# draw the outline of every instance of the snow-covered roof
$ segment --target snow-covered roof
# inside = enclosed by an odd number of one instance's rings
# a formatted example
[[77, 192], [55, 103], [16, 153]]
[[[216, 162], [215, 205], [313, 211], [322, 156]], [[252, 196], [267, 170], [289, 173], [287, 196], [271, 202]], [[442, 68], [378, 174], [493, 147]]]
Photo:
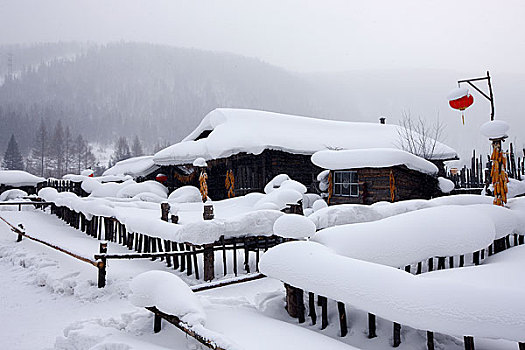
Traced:
[[436, 175], [438, 172], [438, 167], [429, 161], [402, 150], [391, 148], [372, 148], [368, 149], [364, 149], [342, 150], [338, 151], [332, 150], [325, 150], [317, 152], [312, 156], [312, 163], [324, 169], [336, 170], [362, 168], [380, 168], [403, 165], [410, 169], [431, 175]]
[[[207, 160], [225, 158], [238, 153], [244, 152], [254, 154], [260, 154], [266, 149], [286, 151], [292, 153], [310, 155], [318, 151], [330, 148], [337, 149], [394, 148], [401, 148], [402, 140], [400, 136], [401, 126], [371, 123], [339, 121], [319, 119], [254, 110], [219, 108], [207, 114], [196, 129], [180, 142], [164, 149], [155, 154], [154, 159], [155, 164], [162, 165], [169, 165], [192, 164], [195, 159], [201, 157]], [[458, 157], [456, 151], [442, 143], [437, 142], [433, 159], [450, 159]]]
[[36, 186], [38, 183], [46, 181], [46, 179], [41, 177], [36, 176], [21, 170], [0, 170], [0, 185], [4, 185], [16, 187], [19, 186]]
[[153, 160], [153, 156], [141, 156], [131, 158], [117, 162], [114, 166], [106, 170], [102, 175], [130, 175], [134, 177], [145, 176], [158, 169], [159, 167], [155, 165]]

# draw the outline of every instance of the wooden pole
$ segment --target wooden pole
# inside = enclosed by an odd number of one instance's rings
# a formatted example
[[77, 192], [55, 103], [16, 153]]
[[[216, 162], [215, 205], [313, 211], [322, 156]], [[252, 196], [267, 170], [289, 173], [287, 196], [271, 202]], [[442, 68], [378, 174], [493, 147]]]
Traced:
[[159, 333], [161, 329], [161, 323], [162, 319], [160, 315], [156, 313], [154, 315], [154, 333]]
[[427, 350], [434, 350], [434, 333], [430, 331], [427, 331]]
[[296, 311], [299, 323], [304, 323], [305, 321], [305, 314], [304, 297], [304, 293], [302, 289], [296, 288], [295, 289], [295, 294], [297, 311]]
[[313, 292], [309, 292], [309, 315], [312, 321], [312, 325], [314, 325], [316, 324], [317, 314], [316, 316], [315, 296]]
[[401, 343], [401, 336], [400, 338], [401, 332], [401, 325], [398, 323], [394, 322], [393, 325], [393, 347], [398, 347]]
[[471, 336], [464, 336], [464, 344], [465, 350], [475, 350], [474, 343], [474, 338]]
[[369, 330], [368, 334], [368, 338], [371, 339], [376, 337], [377, 336], [376, 331], [376, 318], [375, 314], [369, 313], [368, 314], [368, 330]]
[[213, 244], [205, 244], [204, 247], [203, 259], [204, 261], [204, 280], [207, 281], [212, 281], [214, 278], [214, 264], [215, 266]]
[[325, 329], [328, 325], [328, 319], [327, 302], [327, 298], [322, 296], [318, 296], [318, 301], [320, 302], [322, 310], [322, 324], [321, 329]]
[[346, 314], [345, 309], [345, 304], [342, 302], [337, 302], [339, 317], [340, 329], [341, 333], [340, 335], [341, 337], [345, 337], [347, 335], [348, 331]]
[[[106, 258], [102, 257], [98, 263], [98, 288], [104, 288], [106, 284], [106, 262], [107, 264]], [[101, 242], [99, 245], [99, 253], [102, 254], [106, 254], [107, 252], [107, 242]]]

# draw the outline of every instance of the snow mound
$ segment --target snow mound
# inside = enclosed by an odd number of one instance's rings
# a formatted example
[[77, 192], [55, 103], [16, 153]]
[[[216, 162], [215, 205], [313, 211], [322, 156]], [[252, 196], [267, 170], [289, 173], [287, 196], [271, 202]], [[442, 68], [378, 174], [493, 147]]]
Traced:
[[328, 205], [325, 200], [321, 199], [318, 199], [313, 203], [312, 208], [314, 211], [315, 212], [328, 207]]
[[201, 168], [207, 167], [207, 164], [205, 159], [201, 157], [198, 158], [194, 160], [192, 165], [196, 167], [203, 167]]
[[148, 193], [152, 193], [162, 198], [166, 199], [168, 191], [165, 186], [155, 181], [145, 181], [145, 182], [129, 184], [118, 191], [116, 197], [119, 198], [131, 198], [141, 193], [147, 192]]
[[30, 186], [35, 186], [39, 183], [46, 181], [46, 179], [31, 174], [24, 171], [18, 170], [0, 170], [0, 185], [13, 186], [11, 187]]
[[337, 170], [363, 168], [382, 168], [403, 165], [410, 169], [430, 175], [435, 175], [439, 172], [437, 166], [427, 160], [405, 151], [399, 149], [389, 148], [369, 148], [371, 149], [333, 150], [322, 150], [312, 155], [312, 163], [324, 169]]
[[297, 241], [282, 244], [272, 248], [263, 255], [260, 262], [260, 271], [270, 277], [278, 279], [309, 292], [325, 296], [331, 299], [347, 303], [358, 309], [375, 314], [379, 317], [418, 329], [459, 336], [469, 336], [523, 341], [523, 320], [525, 320], [525, 303], [508, 302], [522, 299], [522, 288], [510, 289], [503, 285], [495, 285], [488, 283], [469, 283], [463, 280], [455, 281], [444, 276], [440, 277], [427, 278], [423, 275], [416, 276], [399, 269], [350, 258], [336, 254], [329, 248], [315, 242]]
[[289, 238], [302, 239], [306, 237], [313, 237], [316, 231], [316, 227], [314, 223], [306, 217], [301, 215], [293, 214], [288, 214], [280, 217], [276, 220], [273, 226], [273, 230], [274, 234], [282, 237]]
[[99, 186], [94, 183], [90, 183], [94, 186], [89, 187], [91, 191], [89, 197], [100, 197], [98, 198], [107, 197], [117, 197], [117, 193], [123, 188], [128, 185], [136, 183], [132, 180], [128, 180], [122, 183], [111, 182], [105, 183], [101, 183]]
[[320, 203], [316, 205], [320, 207], [312, 214], [308, 217], [315, 225], [317, 229], [322, 229], [333, 226], [373, 221], [383, 218], [372, 206], [352, 204], [346, 204], [331, 206], [324, 205]]
[[496, 139], [500, 138], [507, 137], [507, 132], [510, 128], [509, 124], [502, 120], [492, 120], [481, 125], [480, 130], [482, 134], [490, 139]]
[[485, 248], [492, 244], [495, 237], [495, 226], [492, 220], [478, 210], [469, 207], [451, 206], [441, 206], [411, 212], [394, 216], [377, 221], [332, 227], [318, 231], [312, 240], [331, 248], [339, 254], [358, 259], [395, 267], [403, 267], [410, 264], [419, 262], [434, 256], [453, 256], [472, 253]]
[[275, 189], [268, 194], [267, 194], [256, 203], [254, 207], [256, 209], [262, 209], [266, 207], [266, 203], [272, 203], [281, 210], [287, 207], [288, 204], [295, 204], [303, 199], [303, 194], [293, 189], [279, 188]]
[[264, 193], [268, 194], [272, 192], [275, 189], [279, 188], [284, 181], [290, 180], [290, 177], [286, 174], [280, 174], [278, 175], [277, 175], [265, 185], [264, 189]]
[[279, 188], [282, 189], [289, 189], [294, 190], [302, 194], [306, 194], [307, 190], [306, 186], [295, 180], [290, 179], [282, 182]]
[[86, 170], [82, 170], [80, 174], [81, 176], [92, 177], [94, 175], [94, 171], [91, 169], [84, 169]]
[[192, 292], [188, 285], [177, 276], [171, 273], [157, 270], [142, 273], [135, 277], [130, 283], [130, 288], [132, 292], [130, 300], [135, 306], [142, 307], [156, 307], [161, 311], [168, 314], [174, 315], [190, 325], [204, 324], [206, 320], [206, 315], [198, 297]]
[[153, 160], [153, 156], [141, 156], [131, 158], [117, 162], [114, 166], [106, 170], [103, 174], [104, 176], [111, 175], [129, 175], [133, 177], [145, 176], [158, 169], [159, 167], [154, 164]]
[[13, 200], [22, 198], [28, 196], [28, 193], [22, 190], [18, 189], [10, 189], [12, 190], [7, 190], [0, 194], [0, 202], [3, 201]]
[[198, 188], [194, 186], [184, 186], [179, 188], [178, 188], [169, 195], [168, 200], [169, 202], [180, 203], [193, 203], [202, 202], [201, 194]]
[[450, 193], [455, 187], [454, 183], [450, 180], [442, 177], [438, 177], [438, 181], [439, 187], [442, 193]]
[[516, 179], [509, 178], [508, 189], [508, 198], [511, 198], [525, 194], [525, 180], [520, 181]]

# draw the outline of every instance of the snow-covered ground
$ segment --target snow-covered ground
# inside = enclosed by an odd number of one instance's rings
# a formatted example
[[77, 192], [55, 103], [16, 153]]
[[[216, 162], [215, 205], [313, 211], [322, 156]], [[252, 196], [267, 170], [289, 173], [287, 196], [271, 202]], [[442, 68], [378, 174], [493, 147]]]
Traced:
[[[0, 338], [5, 349], [90, 349], [94, 350], [163, 349], [198, 349], [202, 346], [176, 328], [164, 322], [162, 331], [154, 335], [152, 313], [130, 303], [130, 280], [144, 271], [158, 270], [177, 275], [190, 285], [198, 283], [194, 278], [168, 268], [164, 263], [147, 259], [126, 261], [111, 260], [108, 265], [107, 286], [103, 290], [96, 287], [97, 268], [27, 239], [16, 244], [16, 236], [4, 223], [0, 223]], [[334, 295], [333, 299], [346, 300], [349, 334], [343, 338], [339, 337], [337, 308], [332, 299], [329, 303], [329, 327], [321, 331], [320, 322], [312, 326], [309, 319], [300, 325], [286, 313], [283, 283], [276, 279], [265, 278], [259, 280], [201, 292], [197, 295], [206, 315], [205, 327], [226, 340], [235, 349], [390, 349], [392, 340], [392, 322], [378, 317], [377, 324], [378, 338], [367, 339], [367, 312], [382, 313], [379, 309], [359, 310], [355, 299], [350, 293], [344, 298]], [[456, 285], [476, 287], [477, 292], [492, 291], [495, 285], [505, 296], [523, 290], [525, 246], [515, 247], [484, 260], [481, 266], [450, 269], [414, 276], [384, 265], [378, 270], [393, 271], [412, 284], [439, 285], [452, 288]], [[364, 213], [365, 207], [320, 208], [312, 222], [325, 227], [333, 226], [335, 222], [327, 213], [336, 210], [339, 217], [362, 212], [366, 219], [353, 222], [375, 221], [393, 217], [385, 222], [402, 221], [404, 212], [441, 213], [450, 204], [464, 204], [471, 210], [479, 210], [494, 223], [493, 237], [500, 237], [508, 230], [523, 230], [523, 219], [510, 220], [525, 209], [525, 201], [516, 198], [508, 203], [511, 210], [499, 209], [489, 210], [484, 208], [484, 197], [457, 196], [428, 201], [410, 201], [406, 203], [384, 204], [369, 207], [372, 212]], [[18, 213], [15, 208], [2, 207], [0, 215], [13, 224], [22, 223], [28, 233], [66, 248], [89, 259], [98, 251], [99, 242], [45, 212], [28, 209]], [[524, 308], [520, 298], [493, 298], [481, 301], [482, 294], [469, 302], [475, 309], [477, 301], [489, 310], [505, 310], [517, 305], [511, 316], [498, 320], [497, 314], [490, 322], [514, 322], [509, 328], [525, 328], [525, 320], [520, 318], [518, 311]], [[118, 215], [159, 218], [158, 203], [140, 202], [132, 205], [115, 201], [110, 204]], [[237, 211], [250, 212], [262, 195], [213, 203], [224, 218]], [[424, 349], [426, 342], [425, 331], [403, 326], [400, 349]], [[486, 339], [475, 337], [476, 349], [516, 350], [516, 341]], [[463, 349], [463, 338], [450, 332], [446, 335], [435, 333], [436, 349]], [[189, 203], [179, 206], [179, 214], [189, 219], [195, 213], [201, 213], [201, 203]], [[109, 242], [109, 252], [129, 252], [125, 247]], [[323, 269], [314, 288], [323, 288], [323, 282], [329, 275]], [[439, 315], [426, 317], [422, 310], [413, 324], [426, 319], [435, 322]], [[347, 278], [340, 274], [332, 276], [333, 282], [344, 285]], [[289, 262], [289, 271], [297, 278], [302, 278]], [[286, 231], [290, 223], [299, 220], [281, 220]], [[305, 221], [305, 230], [313, 231], [313, 226]], [[307, 256], [303, 265], [316, 263]], [[372, 263], [356, 260], [359, 266]], [[342, 289], [332, 288], [329, 292], [336, 293]], [[370, 223], [370, 227], [379, 227], [380, 223]], [[446, 308], [435, 308], [446, 314]], [[468, 208], [458, 207], [457, 213]], [[351, 259], [340, 255], [337, 259]], [[334, 232], [343, 228], [327, 229]], [[318, 291], [330, 297], [330, 293]], [[389, 288], [382, 284], [379, 289]]]

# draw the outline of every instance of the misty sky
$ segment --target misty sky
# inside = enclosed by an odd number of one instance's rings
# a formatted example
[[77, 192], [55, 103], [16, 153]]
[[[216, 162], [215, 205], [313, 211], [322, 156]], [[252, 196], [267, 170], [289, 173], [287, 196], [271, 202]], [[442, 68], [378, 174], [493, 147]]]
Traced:
[[91, 0], [87, 1], [67, 0], [0, 0], [0, 43], [67, 41], [73, 40], [103, 42], [119, 40], [150, 42], [231, 52], [259, 58], [270, 63], [298, 71], [330, 71], [372, 69], [423, 68], [485, 71], [488, 67], [495, 72], [525, 72], [523, 61], [525, 50], [525, 1], [494, 0], [460, 1], [451, 0], [433, 1], [422, 0], [396, 1], [292, 0], [238, 1], [122, 0]]
[[[262, 1], [230, 0], [185, 1], [175, 0], [0, 0], [0, 44], [69, 41], [91, 41], [102, 43], [122, 40], [156, 43], [218, 51], [225, 51], [252, 57], [296, 72], [328, 72], [351, 71], [365, 74], [359, 83], [364, 85], [360, 96], [358, 86], [354, 86], [354, 101], [360, 104], [361, 113], [366, 121], [377, 121], [378, 115], [388, 115], [394, 123], [405, 108], [417, 115], [434, 117], [439, 115], [447, 127], [446, 142], [465, 154], [475, 147], [488, 147], [488, 141], [479, 135], [479, 127], [489, 116], [488, 102], [475, 93], [476, 104], [469, 111], [467, 126], [461, 126], [459, 114], [448, 107], [445, 97], [457, 79], [483, 76], [488, 69], [494, 78], [497, 118], [502, 117], [512, 124], [512, 138], [519, 147], [525, 146], [525, 106], [521, 103], [525, 92], [525, 0], [443, 0], [439, 1], [407, 0], [346, 1], [342, 0], [266, 0]], [[398, 71], [375, 80], [375, 86], [384, 88], [375, 95], [367, 77], [375, 72]], [[417, 79], [407, 78], [406, 72], [417, 75]]]

